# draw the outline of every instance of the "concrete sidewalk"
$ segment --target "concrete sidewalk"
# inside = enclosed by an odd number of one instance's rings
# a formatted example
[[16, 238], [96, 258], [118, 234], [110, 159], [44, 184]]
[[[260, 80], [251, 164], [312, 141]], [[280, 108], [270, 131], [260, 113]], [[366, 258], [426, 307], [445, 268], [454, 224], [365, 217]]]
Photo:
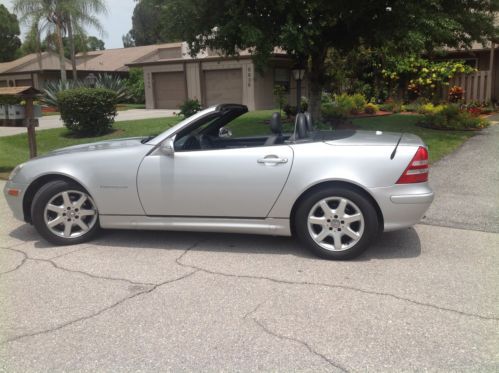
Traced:
[[[179, 111], [171, 110], [166, 110], [160, 109], [156, 110], [138, 109], [130, 109], [132, 110], [119, 111], [115, 119], [116, 122], [122, 121], [147, 119], [167, 117], [171, 117], [175, 115], [174, 113]], [[39, 125], [36, 129], [38, 131], [47, 129], [63, 127], [63, 123], [58, 115], [52, 116], [45, 116], [39, 119]], [[26, 128], [22, 127], [0, 127], [0, 137], [8, 136], [22, 133], [26, 133]]]

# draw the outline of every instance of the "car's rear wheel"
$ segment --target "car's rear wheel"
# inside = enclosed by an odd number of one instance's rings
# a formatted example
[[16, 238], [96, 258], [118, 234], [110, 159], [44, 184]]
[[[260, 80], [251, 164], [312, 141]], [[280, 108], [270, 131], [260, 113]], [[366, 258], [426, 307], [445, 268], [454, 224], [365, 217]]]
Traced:
[[303, 199], [297, 209], [295, 217], [295, 231], [299, 239], [309, 247], [311, 251], [322, 258], [339, 260], [350, 259], [361, 254], [377, 236], [379, 223], [375, 208], [369, 200], [361, 193], [342, 187], [327, 187], [310, 194]]
[[32, 220], [35, 227], [42, 237], [50, 242], [59, 245], [67, 245], [81, 243], [87, 241], [96, 235], [99, 229], [98, 211], [94, 202], [90, 195], [78, 184], [63, 180], [57, 180], [45, 184], [36, 194], [33, 200], [32, 209]]

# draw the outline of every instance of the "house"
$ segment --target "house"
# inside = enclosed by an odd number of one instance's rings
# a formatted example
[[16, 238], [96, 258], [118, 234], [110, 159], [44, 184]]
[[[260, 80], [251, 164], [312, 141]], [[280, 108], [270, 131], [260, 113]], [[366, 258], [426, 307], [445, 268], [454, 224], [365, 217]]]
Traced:
[[[283, 51], [275, 50], [271, 57], [267, 66], [262, 72], [257, 70], [248, 51], [241, 51], [238, 57], [222, 57], [215, 51], [209, 50], [192, 57], [188, 51], [187, 43], [166, 44], [153, 53], [127, 65], [131, 67], [142, 67], [144, 72], [146, 108], [151, 109], [176, 109], [188, 99], [197, 99], [204, 106], [209, 106], [221, 103], [235, 103], [247, 105], [250, 110], [271, 109], [276, 106], [276, 101], [272, 90], [277, 83], [286, 88], [287, 100], [291, 103], [296, 103], [296, 81], [292, 78], [291, 69], [294, 63]], [[306, 95], [307, 89], [305, 80], [302, 84], [302, 92]]]

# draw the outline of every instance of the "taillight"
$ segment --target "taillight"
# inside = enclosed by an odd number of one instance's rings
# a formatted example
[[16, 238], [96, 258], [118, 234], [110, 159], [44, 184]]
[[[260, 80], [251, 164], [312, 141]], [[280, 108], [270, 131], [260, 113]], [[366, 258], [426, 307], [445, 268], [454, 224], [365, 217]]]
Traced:
[[423, 147], [419, 147], [416, 153], [406, 169], [400, 178], [398, 179], [397, 184], [417, 183], [424, 182], [428, 181], [429, 168], [428, 161], [428, 153], [427, 149]]

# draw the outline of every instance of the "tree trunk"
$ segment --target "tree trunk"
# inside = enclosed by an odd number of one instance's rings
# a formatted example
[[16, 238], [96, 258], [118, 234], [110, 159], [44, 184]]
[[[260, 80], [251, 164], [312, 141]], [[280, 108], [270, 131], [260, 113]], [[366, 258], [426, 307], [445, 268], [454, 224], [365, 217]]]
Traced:
[[325, 71], [325, 64], [326, 50], [320, 52], [312, 54], [311, 59], [309, 77], [310, 91], [309, 108], [309, 112], [311, 113], [313, 120], [317, 122], [321, 120], [321, 98], [323, 86]]
[[34, 27], [36, 27], [36, 33], [35, 46], [37, 54], [37, 60], [39, 68], [40, 73], [44, 72], [43, 71], [42, 52], [41, 47], [40, 34], [39, 25], [37, 22]]
[[62, 28], [60, 19], [58, 19], [56, 23], [56, 34], [59, 53], [60, 68], [61, 74], [61, 80], [64, 84], [67, 80], [66, 69], [65, 63], [64, 48], [62, 36]]
[[73, 78], [72, 76], [73, 81], [77, 81], [77, 70], [76, 66], [75, 49], [75, 43], [73, 31], [72, 26], [72, 21], [71, 16], [68, 16], [68, 26], [67, 24], [68, 30], [68, 35], [70, 46], [72, 68]]

